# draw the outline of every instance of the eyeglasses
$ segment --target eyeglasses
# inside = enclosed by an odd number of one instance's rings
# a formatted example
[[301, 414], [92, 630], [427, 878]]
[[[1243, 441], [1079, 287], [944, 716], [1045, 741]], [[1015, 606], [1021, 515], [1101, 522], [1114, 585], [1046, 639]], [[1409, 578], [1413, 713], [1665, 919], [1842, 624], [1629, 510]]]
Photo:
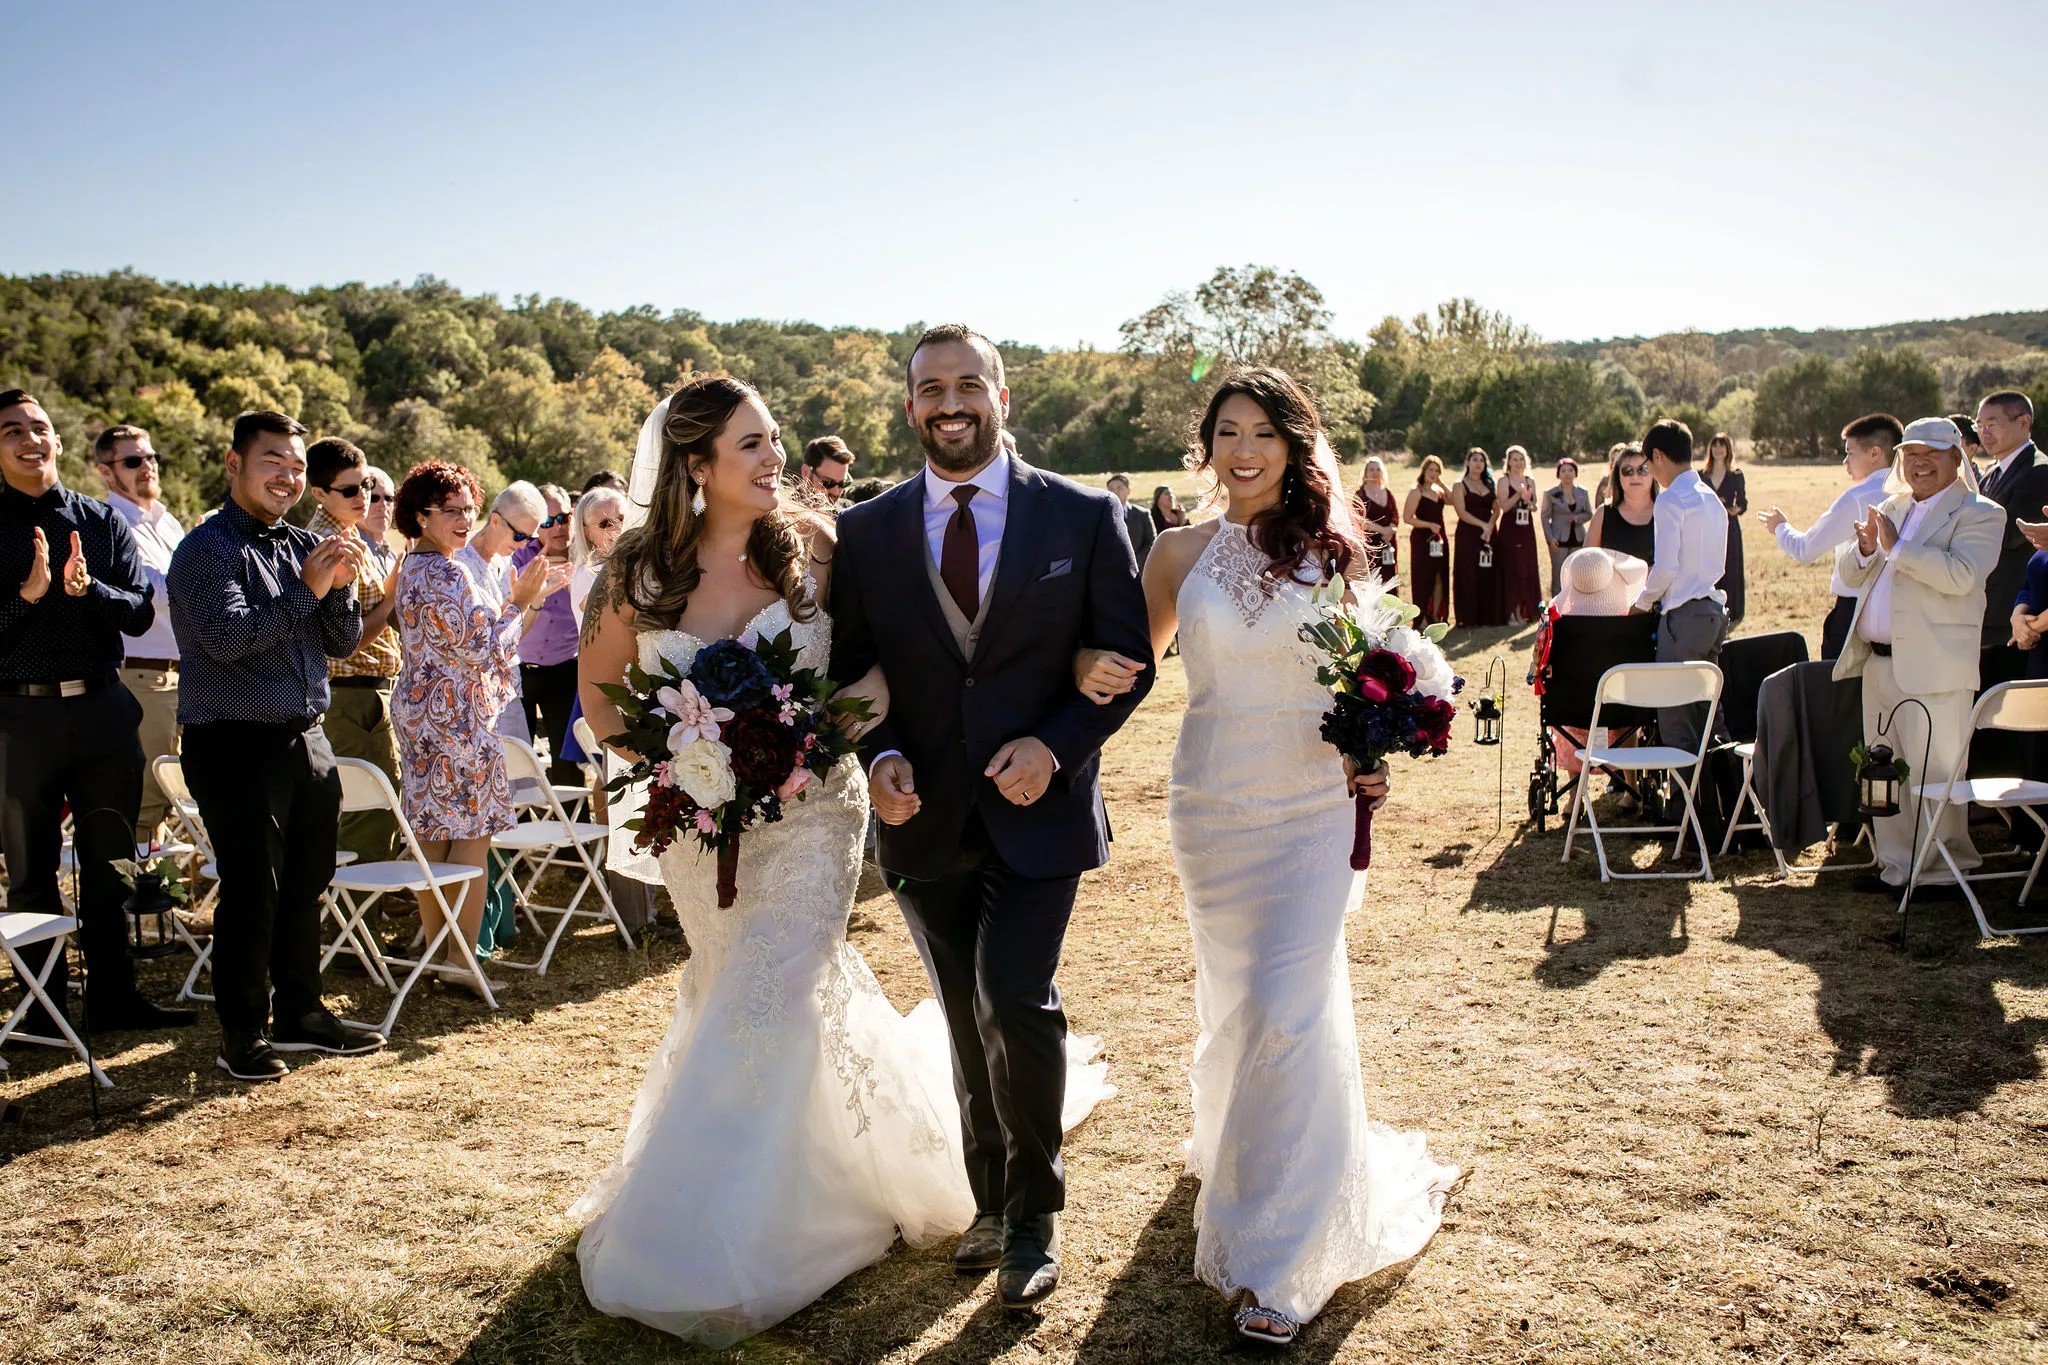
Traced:
[[1650, 472], [1649, 465], [1625, 465], [1617, 468], [1617, 474], [1622, 478], [1639, 477], [1647, 477]]
[[838, 479], [831, 479], [820, 474], [815, 476], [818, 483], [822, 488], [828, 491], [836, 491], [845, 487], [848, 481], [844, 478]]
[[[477, 509], [473, 506], [444, 506], [426, 509], [432, 512], [455, 519], [474, 519]], [[514, 534], [518, 534], [515, 529]]]
[[324, 491], [346, 498], [354, 498], [364, 492], [364, 484], [361, 480], [345, 486], [327, 485]]
[[538, 522], [536, 531], [544, 531], [559, 526], [567, 526], [571, 520], [571, 513], [565, 512], [547, 518]]
[[597, 528], [601, 530], [611, 530], [619, 528], [623, 525], [623, 518], [615, 517], [599, 517], [595, 523]]
[[536, 539], [536, 535], [521, 531], [500, 514], [493, 511], [490, 515], [498, 518], [506, 528], [513, 538], [515, 544], [523, 544]]
[[153, 452], [143, 455], [131, 455], [103, 462], [111, 466], [116, 465], [128, 471], [138, 470], [145, 465], [158, 466], [161, 458]]
[[395, 501], [394, 495], [379, 491], [375, 491], [368, 494], [368, 503], [373, 504], [380, 504]]

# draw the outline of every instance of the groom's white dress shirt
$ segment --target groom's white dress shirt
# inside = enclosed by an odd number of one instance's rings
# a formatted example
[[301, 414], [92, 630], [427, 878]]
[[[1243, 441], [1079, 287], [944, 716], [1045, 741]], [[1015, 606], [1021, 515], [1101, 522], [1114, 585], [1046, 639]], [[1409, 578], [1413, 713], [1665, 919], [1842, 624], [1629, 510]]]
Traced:
[[1688, 469], [1679, 474], [1657, 498], [1654, 515], [1654, 560], [1637, 605], [1648, 611], [1660, 603], [1667, 612], [1701, 597], [1725, 607], [1726, 595], [1716, 584], [1725, 571], [1729, 517], [1717, 494], [1700, 479], [1696, 470]]
[[[979, 490], [970, 503], [978, 542], [979, 600], [986, 601], [994, 579], [1007, 515], [1007, 502], [1011, 480], [1011, 458], [1007, 450], [999, 450], [996, 459], [966, 482]], [[925, 493], [924, 524], [933, 564], [943, 564], [943, 544], [947, 525], [960, 508], [954, 492], [964, 485], [938, 477], [928, 465], [923, 472]]]

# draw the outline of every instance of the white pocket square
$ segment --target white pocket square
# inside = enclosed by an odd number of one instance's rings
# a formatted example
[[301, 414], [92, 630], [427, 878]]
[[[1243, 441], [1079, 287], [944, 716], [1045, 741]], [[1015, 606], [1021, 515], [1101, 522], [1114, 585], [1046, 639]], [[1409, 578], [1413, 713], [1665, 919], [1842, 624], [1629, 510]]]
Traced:
[[1072, 570], [1072, 561], [1070, 557], [1052, 561], [1048, 571], [1041, 575], [1038, 581], [1045, 581], [1069, 574]]

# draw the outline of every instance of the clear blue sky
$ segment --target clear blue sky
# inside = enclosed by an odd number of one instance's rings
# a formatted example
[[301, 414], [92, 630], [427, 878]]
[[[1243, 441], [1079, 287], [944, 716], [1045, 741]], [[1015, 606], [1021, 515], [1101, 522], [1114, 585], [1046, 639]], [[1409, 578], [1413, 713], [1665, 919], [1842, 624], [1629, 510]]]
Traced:
[[0, 270], [12, 273], [127, 267], [181, 281], [310, 284], [441, 275], [466, 290], [565, 296], [599, 309], [633, 305], [885, 327], [950, 318], [1038, 344], [1115, 343], [1117, 323], [1225, 263], [1297, 269], [1324, 290], [1344, 335], [1468, 294], [1559, 339], [1757, 325], [1842, 326], [2048, 306], [2048, 182], [2038, 166], [2048, 107], [2035, 60], [2048, 46], [2048, 5], [2038, 0], [1755, 4], [1138, 3], [1026, 0], [1000, 5], [532, 3], [122, 4], [44, 0], [6, 5], [14, 208], [0, 224]]

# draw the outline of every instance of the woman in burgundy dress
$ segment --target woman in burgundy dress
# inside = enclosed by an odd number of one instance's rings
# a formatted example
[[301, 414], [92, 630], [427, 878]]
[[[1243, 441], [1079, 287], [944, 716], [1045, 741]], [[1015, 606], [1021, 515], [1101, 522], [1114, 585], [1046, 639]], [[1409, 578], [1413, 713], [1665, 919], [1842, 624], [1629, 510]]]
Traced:
[[1705, 467], [1701, 476], [1719, 497], [1727, 511], [1729, 518], [1725, 572], [1717, 583], [1727, 595], [1726, 609], [1731, 625], [1740, 623], [1745, 613], [1745, 571], [1742, 532], [1742, 521], [1748, 510], [1745, 474], [1736, 468], [1732, 439], [1724, 432], [1718, 432], [1707, 442]]
[[1449, 621], [1450, 611], [1449, 551], [1444, 523], [1444, 511], [1450, 495], [1444, 483], [1442, 461], [1435, 454], [1424, 458], [1415, 487], [1407, 494], [1402, 518], [1412, 529], [1410, 535], [1411, 564], [1410, 573], [1411, 598], [1420, 611], [1423, 625]]
[[1367, 549], [1367, 567], [1391, 586], [1398, 581], [1398, 528], [1402, 519], [1401, 510], [1387, 484], [1384, 464], [1376, 455], [1365, 460], [1361, 473], [1361, 483], [1354, 496], [1354, 509], [1358, 529]]
[[1450, 498], [1458, 520], [1453, 565], [1452, 598], [1457, 624], [1462, 627], [1499, 626], [1506, 621], [1500, 591], [1500, 570], [1495, 559], [1496, 482], [1486, 450], [1476, 447], [1467, 451], [1464, 476], [1451, 490]]
[[1526, 448], [1511, 445], [1505, 455], [1505, 471], [1499, 487], [1498, 525], [1494, 540], [1502, 610], [1511, 626], [1526, 624], [1540, 619], [1543, 597], [1534, 523], [1537, 510], [1537, 492], [1529, 472]]

